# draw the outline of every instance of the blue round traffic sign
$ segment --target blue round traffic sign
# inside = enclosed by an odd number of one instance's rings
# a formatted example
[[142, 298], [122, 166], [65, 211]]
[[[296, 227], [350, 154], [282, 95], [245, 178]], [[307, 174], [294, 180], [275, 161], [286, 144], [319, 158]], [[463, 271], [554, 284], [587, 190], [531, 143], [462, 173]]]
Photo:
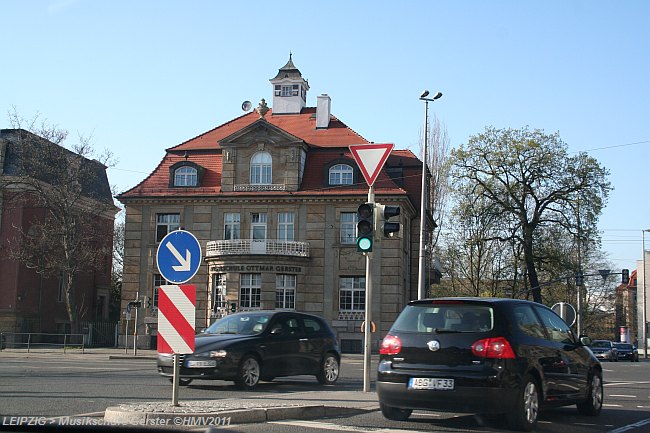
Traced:
[[190, 280], [197, 272], [201, 263], [201, 247], [195, 236], [190, 232], [183, 230], [177, 230], [169, 233], [162, 239], [158, 247], [156, 259], [158, 269], [163, 278], [171, 283], [178, 284], [184, 283]]

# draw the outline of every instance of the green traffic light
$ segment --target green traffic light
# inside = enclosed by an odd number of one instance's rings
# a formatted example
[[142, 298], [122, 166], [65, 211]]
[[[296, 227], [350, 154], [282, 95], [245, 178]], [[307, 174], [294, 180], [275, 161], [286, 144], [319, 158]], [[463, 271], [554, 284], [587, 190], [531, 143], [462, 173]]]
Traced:
[[361, 252], [368, 252], [372, 251], [372, 240], [366, 237], [360, 237], [357, 241], [358, 250]]

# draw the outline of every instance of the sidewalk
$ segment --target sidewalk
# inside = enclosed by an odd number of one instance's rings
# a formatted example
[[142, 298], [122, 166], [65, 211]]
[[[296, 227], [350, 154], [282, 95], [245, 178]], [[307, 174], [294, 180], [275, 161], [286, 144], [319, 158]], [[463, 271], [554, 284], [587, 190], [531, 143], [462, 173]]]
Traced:
[[376, 392], [365, 393], [361, 391], [336, 391], [333, 386], [331, 390], [300, 392], [274, 395], [272, 401], [266, 396], [253, 396], [249, 398], [191, 401], [179, 401], [179, 406], [173, 406], [171, 402], [159, 402], [129, 403], [107, 408], [104, 417], [104, 422], [133, 425], [190, 426], [223, 425], [295, 419], [303, 420], [351, 415], [379, 410]]
[[9, 357], [33, 358], [46, 357], [54, 353], [61, 356], [112, 359], [157, 359], [157, 351], [148, 349], [138, 349], [134, 356], [133, 348], [126, 350], [123, 348], [85, 348], [83, 351], [79, 348], [67, 348], [64, 354], [63, 348], [32, 348], [29, 352], [23, 348], [19, 349], [9, 348], [0, 351], [0, 357], [4, 356]]

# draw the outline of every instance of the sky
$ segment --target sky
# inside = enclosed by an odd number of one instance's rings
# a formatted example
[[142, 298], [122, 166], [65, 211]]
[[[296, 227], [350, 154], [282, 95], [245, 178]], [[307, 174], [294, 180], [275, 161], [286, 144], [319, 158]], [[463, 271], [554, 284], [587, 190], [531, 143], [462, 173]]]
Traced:
[[1, 25], [0, 128], [10, 128], [8, 113], [14, 110], [26, 119], [36, 117], [70, 131], [71, 136], [90, 136], [98, 153], [109, 148], [118, 163], [108, 170], [109, 180], [120, 193], [138, 184], [158, 165], [166, 150], [243, 114], [242, 101], [273, 100], [270, 81], [292, 54], [294, 63], [309, 82], [307, 106], [316, 106], [316, 96], [326, 92], [332, 98], [332, 114], [369, 141], [395, 144], [397, 149], [409, 149], [419, 155], [419, 139], [424, 123], [424, 103], [418, 99], [423, 90], [444, 93], [442, 98], [429, 105], [430, 116], [436, 116], [447, 129], [451, 147], [459, 146], [489, 126], [497, 128], [530, 128], [559, 133], [571, 153], [586, 151], [609, 170], [613, 190], [599, 222], [604, 246], [614, 270], [635, 268], [642, 255], [642, 230], [650, 228], [650, 196], [644, 186], [650, 155], [650, 2], [645, 0], [443, 1], [330, 0], [326, 1], [249, 1], [0, 0]]

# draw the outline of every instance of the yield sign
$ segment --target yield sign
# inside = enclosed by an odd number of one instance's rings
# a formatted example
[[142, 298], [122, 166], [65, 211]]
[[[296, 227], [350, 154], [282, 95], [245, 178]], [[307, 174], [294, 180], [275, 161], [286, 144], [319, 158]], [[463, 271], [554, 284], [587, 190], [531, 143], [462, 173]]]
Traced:
[[350, 145], [349, 148], [363, 175], [369, 187], [373, 185], [378, 175], [394, 147], [394, 144], [362, 144], [358, 145]]
[[158, 296], [158, 324], [157, 349], [159, 353], [189, 354], [194, 352], [195, 346], [195, 314], [196, 290], [194, 285], [164, 285], [159, 287]]

